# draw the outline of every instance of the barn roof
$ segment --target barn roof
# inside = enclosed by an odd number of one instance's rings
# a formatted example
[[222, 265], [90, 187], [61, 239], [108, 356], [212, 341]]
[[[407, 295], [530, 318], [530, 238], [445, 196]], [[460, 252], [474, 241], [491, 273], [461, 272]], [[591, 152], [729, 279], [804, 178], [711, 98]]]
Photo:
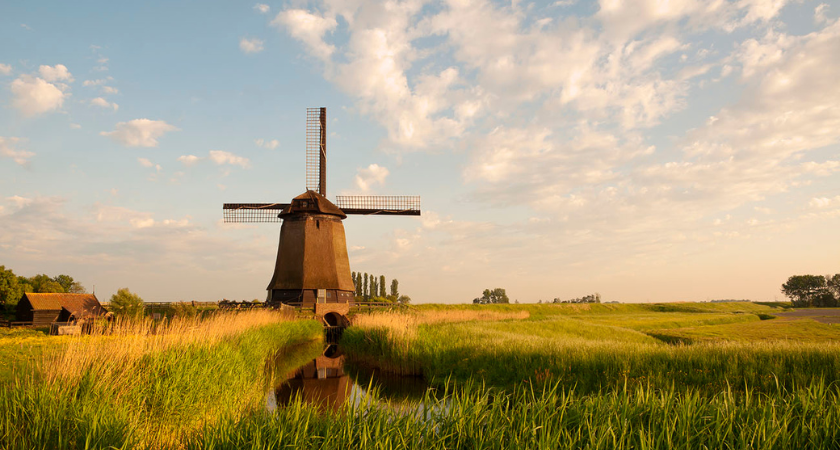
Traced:
[[345, 213], [337, 206], [331, 202], [325, 197], [312, 190], [308, 191], [294, 198], [291, 203], [279, 216], [282, 217], [293, 214], [304, 213], [335, 215], [343, 219], [347, 217]]
[[100, 315], [106, 312], [97, 299], [94, 294], [51, 293], [25, 293], [23, 297], [29, 300], [33, 310], [60, 310], [63, 308], [76, 315]]

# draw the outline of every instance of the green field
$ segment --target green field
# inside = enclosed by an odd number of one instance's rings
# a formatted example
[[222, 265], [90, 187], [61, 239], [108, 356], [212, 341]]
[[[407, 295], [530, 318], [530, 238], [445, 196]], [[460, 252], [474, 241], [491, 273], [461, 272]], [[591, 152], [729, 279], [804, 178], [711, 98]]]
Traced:
[[[467, 381], [475, 378], [488, 385], [509, 388], [519, 383], [558, 384], [581, 393], [620, 389], [626, 385], [699, 389], [712, 394], [732, 386], [736, 389], [772, 390], [778, 385], [789, 388], [807, 386], [819, 380], [834, 382], [840, 372], [840, 327], [803, 319], [774, 319], [772, 314], [786, 310], [784, 305], [734, 303], [717, 303], [630, 305], [547, 305], [461, 306], [450, 308], [422, 306], [410, 313], [362, 317], [345, 333], [342, 344], [354, 358], [395, 372], [421, 374], [438, 387], [447, 380]], [[471, 317], [489, 311], [499, 314], [498, 320]], [[526, 311], [528, 317], [505, 318]], [[447, 314], [453, 317], [452, 321], [440, 319]]]
[[326, 411], [299, 398], [271, 413], [265, 408], [265, 396], [274, 378], [320, 354], [322, 334], [319, 323], [308, 320], [289, 321], [266, 312], [215, 315], [159, 329], [136, 325], [114, 335], [54, 338], [28, 330], [0, 334], [0, 448], [295, 448], [448, 449], [559, 448], [627, 449], [735, 449], [840, 448], [840, 327], [803, 317], [775, 317], [790, 305], [741, 302], [628, 305], [422, 305], [395, 312], [356, 315], [340, 342], [350, 360], [398, 373], [424, 377], [432, 387], [414, 406], [399, 410], [374, 388], [335, 411]]

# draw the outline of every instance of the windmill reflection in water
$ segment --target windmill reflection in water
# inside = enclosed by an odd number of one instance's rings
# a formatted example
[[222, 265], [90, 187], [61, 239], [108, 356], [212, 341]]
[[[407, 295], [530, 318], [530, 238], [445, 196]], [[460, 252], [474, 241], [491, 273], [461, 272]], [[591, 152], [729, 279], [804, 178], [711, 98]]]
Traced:
[[367, 395], [367, 390], [371, 387], [375, 387], [379, 398], [385, 400], [394, 408], [409, 411], [417, 411], [417, 404], [426, 393], [428, 386], [423, 378], [388, 374], [353, 364], [345, 366], [346, 358], [337, 345], [332, 344], [327, 346], [322, 354], [305, 365], [287, 375], [287, 379], [270, 393], [268, 401], [269, 411], [278, 407], [288, 405], [299, 397], [302, 401], [316, 406], [323, 411], [337, 411], [348, 401], [358, 405]]

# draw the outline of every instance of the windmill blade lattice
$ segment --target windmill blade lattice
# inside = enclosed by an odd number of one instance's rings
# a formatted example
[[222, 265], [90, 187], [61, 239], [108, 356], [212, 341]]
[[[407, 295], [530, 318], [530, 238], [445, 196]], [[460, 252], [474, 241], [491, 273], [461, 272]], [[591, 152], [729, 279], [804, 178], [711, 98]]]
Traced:
[[336, 204], [345, 214], [368, 215], [420, 215], [420, 196], [336, 196]]
[[326, 108], [322, 107], [320, 108], [307, 108], [306, 131], [306, 189], [315, 191], [326, 197]]
[[278, 217], [282, 210], [288, 207], [289, 203], [225, 203], [223, 207], [224, 223], [271, 223], [282, 222], [282, 219]]

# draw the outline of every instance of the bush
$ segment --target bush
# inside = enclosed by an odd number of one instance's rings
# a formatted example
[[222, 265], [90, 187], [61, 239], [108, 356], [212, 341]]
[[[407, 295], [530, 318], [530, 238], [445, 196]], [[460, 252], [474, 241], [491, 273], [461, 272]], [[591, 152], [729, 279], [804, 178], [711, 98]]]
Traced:
[[112, 295], [110, 302], [110, 311], [116, 315], [122, 317], [141, 317], [144, 312], [144, 300], [136, 294], [130, 292], [128, 288], [120, 288], [116, 294]]
[[183, 302], [179, 302], [173, 305], [173, 312], [174, 316], [179, 317], [195, 317], [198, 313], [198, 309], [190, 303]]

